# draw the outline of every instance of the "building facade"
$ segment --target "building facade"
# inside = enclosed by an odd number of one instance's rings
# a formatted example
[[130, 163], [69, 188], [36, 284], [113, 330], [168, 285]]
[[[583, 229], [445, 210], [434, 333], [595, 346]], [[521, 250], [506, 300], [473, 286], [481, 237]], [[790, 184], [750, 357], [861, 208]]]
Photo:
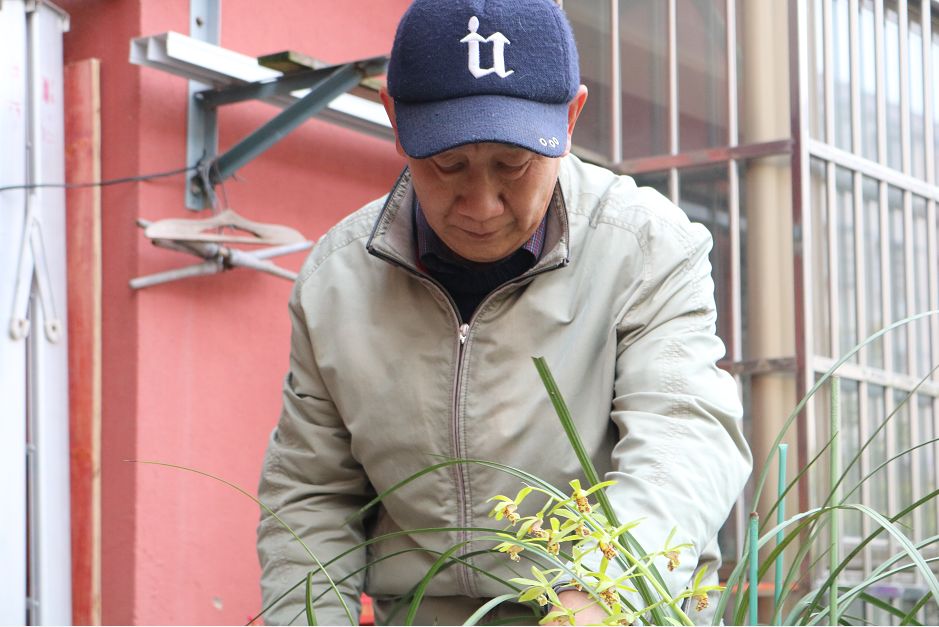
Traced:
[[[794, 422], [781, 439], [790, 446], [790, 479], [820, 454], [820, 460], [785, 500], [790, 513], [822, 505], [827, 499], [830, 385], [823, 385], [800, 412], [795, 406], [845, 354], [873, 333], [917, 313], [939, 309], [939, 75], [939, 2], [925, 0], [563, 0], [579, 43], [583, 79], [591, 93], [574, 138], [577, 154], [658, 189], [711, 230], [719, 332], [728, 349], [722, 366], [738, 378], [746, 410], [743, 426], [759, 466], [770, 455], [791, 413]], [[151, 245], [135, 222], [187, 215], [185, 176], [102, 187], [93, 203], [100, 212], [101, 253], [85, 262], [99, 266], [98, 351], [72, 352], [71, 373], [97, 372], [98, 461], [72, 473], [72, 618], [79, 624], [243, 624], [259, 610], [258, 569], [253, 542], [258, 507], [242, 495], [204, 477], [127, 460], [157, 460], [204, 470], [253, 491], [268, 435], [276, 421], [289, 344], [288, 282], [242, 269], [134, 291], [128, 283], [137, 276], [175, 269], [189, 260]], [[926, 315], [863, 346], [840, 364], [842, 497], [893, 516], [911, 502], [933, 495], [899, 523], [928, 556], [936, 556], [937, 506], [939, 411], [939, 317]], [[100, 140], [95, 164], [66, 165], [66, 180], [113, 179], [176, 168], [186, 164], [187, 85], [178, 77], [127, 63], [130, 39], [170, 31], [191, 33], [199, 0], [58, 0], [71, 19], [62, 43], [66, 70], [88, 59], [99, 59]], [[293, 226], [314, 240], [344, 216], [388, 189], [403, 165], [391, 143], [313, 119], [239, 172], [226, 186], [224, 202], [252, 217]], [[368, 2], [224, 0], [220, 45], [252, 57], [291, 49], [335, 63], [387, 53], [407, 0]], [[243, 102], [219, 113], [219, 142], [224, 150], [272, 117], [271, 106]], [[875, 590], [889, 604], [910, 609], [925, 591], [923, 578], [907, 569]], [[752, 487], [741, 499], [722, 533], [726, 576], [743, 547]], [[901, 549], [883, 534], [854, 558], [843, 580], [856, 580]], [[845, 555], [875, 528], [871, 519], [847, 512], [840, 518], [839, 551]], [[5, 591], [44, 604], [29, 582], [40, 562], [32, 562], [22, 584]], [[852, 609], [877, 625], [892, 622], [880, 609], [864, 603]], [[98, 495], [76, 514], [75, 486], [86, 484]], [[65, 154], [71, 158], [86, 149], [65, 124]], [[939, 624], [935, 603], [918, 614], [923, 623]], [[776, 492], [767, 488], [757, 510], [769, 514]], [[824, 576], [824, 566], [807, 569], [803, 585]], [[0, 2], [0, 18], [10, 17], [10, 7], [38, 3]], [[282, 263], [295, 271], [304, 257], [295, 253]]]

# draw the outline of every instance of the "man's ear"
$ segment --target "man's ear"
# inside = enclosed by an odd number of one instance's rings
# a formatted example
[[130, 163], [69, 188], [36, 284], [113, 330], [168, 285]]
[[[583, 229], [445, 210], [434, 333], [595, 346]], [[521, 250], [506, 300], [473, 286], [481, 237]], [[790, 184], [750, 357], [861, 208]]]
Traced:
[[568, 112], [568, 125], [567, 146], [564, 155], [570, 154], [572, 145], [572, 137], [575, 125], [586, 103], [588, 95], [588, 91], [586, 85], [580, 85], [577, 93], [574, 99], [570, 102]]
[[399, 140], [394, 109], [394, 100], [388, 93], [386, 87], [381, 87], [379, 94], [394, 132], [395, 138], [396, 151], [403, 157], [407, 157]]

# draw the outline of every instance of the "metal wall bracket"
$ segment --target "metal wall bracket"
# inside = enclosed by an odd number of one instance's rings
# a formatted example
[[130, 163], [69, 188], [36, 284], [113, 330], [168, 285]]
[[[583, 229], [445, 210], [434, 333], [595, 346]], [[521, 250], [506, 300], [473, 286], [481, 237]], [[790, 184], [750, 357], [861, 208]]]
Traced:
[[[217, 141], [218, 135], [216, 110], [202, 106], [195, 100], [194, 95], [213, 86], [197, 80], [190, 80], [188, 86], [189, 97], [187, 119], [187, 157], [186, 164], [194, 164], [215, 155], [217, 151]], [[221, 9], [219, 0], [190, 0], [190, 35], [193, 39], [210, 44], [218, 45], [220, 41]], [[212, 199], [203, 192], [203, 188], [187, 185], [185, 192], [185, 203], [188, 208], [198, 210], [212, 206]]]
[[29, 333], [30, 325], [28, 310], [32, 281], [36, 280], [39, 304], [42, 310], [42, 316], [45, 321], [44, 328], [47, 340], [54, 344], [62, 338], [62, 323], [58, 316], [53, 296], [41, 225], [31, 206], [27, 213], [18, 259], [16, 281], [14, 289], [13, 308], [9, 328], [10, 337], [15, 340], [25, 339]]
[[216, 158], [204, 158], [196, 175], [191, 180], [190, 189], [203, 198], [210, 198], [212, 188], [232, 176], [239, 169], [272, 146], [309, 118], [321, 111], [336, 98], [357, 85], [364, 79], [384, 73], [388, 62], [386, 55], [354, 62], [279, 77], [246, 85], [200, 92], [194, 95], [194, 100], [206, 109], [214, 111], [217, 106], [247, 100], [286, 95], [301, 89], [309, 89], [305, 95], [258, 129], [250, 134], [233, 147]]
[[[232, 175], [237, 169], [268, 148], [311, 116], [318, 114], [325, 120], [390, 141], [395, 136], [382, 106], [375, 98], [366, 98], [348, 92], [367, 79], [383, 74], [386, 70], [388, 58], [383, 56], [327, 67], [288, 73], [260, 65], [256, 59], [180, 33], [168, 32], [157, 35], [132, 39], [130, 53], [130, 62], [176, 74], [202, 84], [203, 89], [191, 88], [187, 149], [191, 164], [199, 163], [199, 171], [186, 190], [188, 208], [201, 209], [212, 205], [211, 188]], [[255, 99], [287, 109], [223, 155], [217, 156], [217, 107], [225, 104]], [[204, 7], [193, 12], [193, 24], [209, 11]], [[203, 27], [209, 25], [213, 18], [203, 17]], [[192, 0], [208, 5], [216, 0]]]

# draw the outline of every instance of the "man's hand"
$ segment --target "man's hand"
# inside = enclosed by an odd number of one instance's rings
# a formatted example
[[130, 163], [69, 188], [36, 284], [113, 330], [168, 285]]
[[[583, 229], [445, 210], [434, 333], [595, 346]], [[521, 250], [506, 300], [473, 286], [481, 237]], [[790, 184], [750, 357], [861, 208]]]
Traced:
[[[600, 606], [598, 602], [585, 592], [574, 590], [568, 590], [558, 594], [559, 598], [563, 605], [576, 613], [575, 619], [577, 625], [600, 625], [609, 614]], [[567, 621], [564, 617], [547, 624], [552, 625], [566, 625]], [[559, 608], [553, 607], [552, 611]]]

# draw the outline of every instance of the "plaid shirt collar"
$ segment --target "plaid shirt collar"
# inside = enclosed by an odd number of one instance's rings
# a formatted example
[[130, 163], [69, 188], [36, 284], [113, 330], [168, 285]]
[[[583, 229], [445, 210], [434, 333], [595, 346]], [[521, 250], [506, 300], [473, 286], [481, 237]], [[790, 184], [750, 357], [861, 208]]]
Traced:
[[[418, 261], [426, 268], [429, 260], [433, 266], [435, 261], [439, 263], [452, 264], [470, 268], [481, 268], [490, 267], [501, 264], [504, 260], [484, 264], [472, 262], [464, 259], [449, 249], [429, 225], [416, 197], [414, 203], [416, 240]], [[546, 236], [548, 216], [556, 210], [553, 196], [543, 219], [534, 233], [516, 252], [526, 251], [531, 256], [531, 266], [538, 262], [542, 255]]]

